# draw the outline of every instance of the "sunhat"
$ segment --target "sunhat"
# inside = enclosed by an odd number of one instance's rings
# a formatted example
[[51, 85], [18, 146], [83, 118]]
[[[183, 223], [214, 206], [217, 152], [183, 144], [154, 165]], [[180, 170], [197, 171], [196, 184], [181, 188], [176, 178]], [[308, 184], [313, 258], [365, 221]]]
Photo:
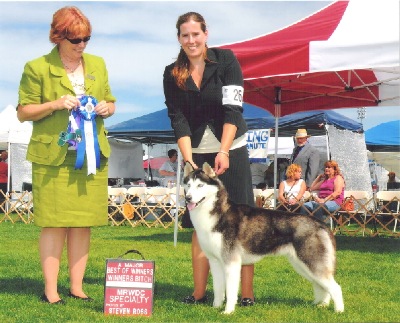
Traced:
[[298, 129], [295, 135], [295, 138], [301, 138], [310, 137], [310, 135], [308, 135], [306, 129]]

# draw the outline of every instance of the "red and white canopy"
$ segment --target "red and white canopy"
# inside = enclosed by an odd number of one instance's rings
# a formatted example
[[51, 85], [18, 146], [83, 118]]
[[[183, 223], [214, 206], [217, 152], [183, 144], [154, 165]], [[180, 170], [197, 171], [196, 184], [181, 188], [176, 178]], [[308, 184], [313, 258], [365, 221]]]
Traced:
[[[337, 1], [300, 21], [283, 29], [251, 39], [231, 44], [226, 44], [218, 47], [232, 49], [240, 62], [245, 80], [245, 91], [244, 100], [269, 111], [277, 116], [308, 110], [374, 106], [384, 105], [389, 106], [400, 105], [399, 8], [398, 0], [372, 1], [350, 0], [352, 1]], [[281, 112], [275, 110], [277, 103], [280, 104]]]

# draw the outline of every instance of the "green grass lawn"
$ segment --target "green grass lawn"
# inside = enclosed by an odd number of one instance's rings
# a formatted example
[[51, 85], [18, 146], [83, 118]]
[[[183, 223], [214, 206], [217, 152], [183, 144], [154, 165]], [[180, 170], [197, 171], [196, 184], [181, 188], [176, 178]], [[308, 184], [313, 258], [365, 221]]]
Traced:
[[[67, 306], [53, 306], [39, 302], [39, 297], [44, 292], [37, 245], [40, 229], [33, 225], [2, 223], [0, 227], [0, 322], [121, 322], [134, 320], [138, 322], [336, 322], [400, 322], [400, 239], [337, 236], [338, 259], [336, 280], [342, 287], [345, 305], [345, 312], [341, 314], [334, 313], [332, 305], [327, 308], [318, 308], [312, 305], [313, 297], [312, 287], [309, 283], [294, 272], [286, 259], [282, 257], [269, 257], [257, 264], [254, 285], [257, 302], [254, 307], [237, 307], [235, 313], [228, 316], [221, 314], [221, 309], [212, 308], [212, 285], [209, 279], [209, 304], [191, 306], [180, 303], [181, 299], [192, 292], [192, 274], [190, 252], [191, 231], [187, 229], [179, 231], [177, 248], [173, 244], [173, 229], [133, 227], [103, 227], [93, 229], [91, 251], [85, 279], [85, 292], [96, 300], [92, 303], [86, 303], [65, 297]], [[137, 249], [149, 260], [155, 260], [155, 286], [153, 315], [149, 317], [104, 316], [103, 311], [105, 264], [107, 258], [115, 258], [130, 249]], [[59, 281], [59, 290], [62, 297], [68, 293], [68, 278], [65, 251]], [[134, 257], [127, 254], [126, 258]]]

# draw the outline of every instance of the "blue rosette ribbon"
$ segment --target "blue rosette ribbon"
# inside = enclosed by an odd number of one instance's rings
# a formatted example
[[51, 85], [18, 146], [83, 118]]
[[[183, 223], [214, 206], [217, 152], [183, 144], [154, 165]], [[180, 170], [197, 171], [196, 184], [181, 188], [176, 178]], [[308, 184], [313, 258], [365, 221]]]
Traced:
[[88, 175], [92, 174], [96, 174], [96, 169], [100, 168], [100, 150], [97, 133], [96, 122], [96, 117], [97, 115], [94, 109], [98, 102], [94, 97], [84, 95], [79, 98], [80, 106], [73, 110], [71, 115], [74, 120], [77, 127], [75, 131], [81, 138], [75, 141], [77, 156], [75, 165], [75, 169], [81, 169], [83, 166], [85, 155], [87, 159]]

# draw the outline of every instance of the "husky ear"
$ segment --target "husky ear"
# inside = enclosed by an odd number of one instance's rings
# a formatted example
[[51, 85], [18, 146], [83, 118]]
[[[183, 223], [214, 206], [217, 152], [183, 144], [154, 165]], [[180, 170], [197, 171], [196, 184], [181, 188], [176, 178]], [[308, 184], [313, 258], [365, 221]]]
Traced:
[[210, 177], [215, 177], [216, 175], [212, 167], [206, 162], [205, 162], [202, 169], [205, 174]]
[[188, 162], [185, 162], [184, 171], [184, 177], [187, 177], [194, 169], [192, 165]]

